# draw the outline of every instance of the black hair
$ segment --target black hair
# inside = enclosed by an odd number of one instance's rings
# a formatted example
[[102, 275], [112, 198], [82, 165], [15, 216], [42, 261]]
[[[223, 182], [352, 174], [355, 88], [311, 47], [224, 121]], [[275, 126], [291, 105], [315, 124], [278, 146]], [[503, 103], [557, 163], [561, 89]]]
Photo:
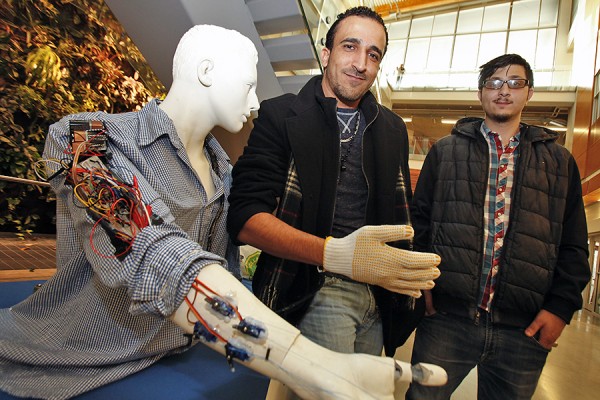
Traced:
[[381, 16], [376, 12], [370, 8], [365, 6], [357, 6], [359, 7], [348, 8], [345, 12], [338, 14], [337, 18], [331, 26], [326, 35], [326, 40], [325, 47], [331, 51], [333, 47], [334, 37], [336, 33], [339, 23], [346, 18], [352, 16], [358, 16], [372, 19], [376, 21], [381, 24], [385, 32], [386, 41], [385, 42], [385, 48], [382, 50], [384, 55], [387, 50], [388, 42], [388, 34], [387, 29], [383, 20]]
[[480, 65], [480, 70], [478, 82], [478, 87], [480, 91], [483, 88], [485, 80], [492, 76], [492, 75], [497, 69], [506, 67], [510, 65], [519, 65], [523, 66], [526, 72], [526, 78], [528, 79], [530, 89], [534, 86], [533, 72], [529, 63], [524, 58], [517, 54], [504, 54], [489, 61], [481, 66]]

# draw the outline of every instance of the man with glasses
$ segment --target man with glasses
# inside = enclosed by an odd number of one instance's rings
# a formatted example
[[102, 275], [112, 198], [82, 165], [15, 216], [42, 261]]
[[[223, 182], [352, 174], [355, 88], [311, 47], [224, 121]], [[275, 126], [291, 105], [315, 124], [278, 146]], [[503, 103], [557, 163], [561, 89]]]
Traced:
[[581, 293], [590, 278], [587, 244], [587, 231], [579, 172], [573, 156], [556, 142], [559, 135], [547, 129], [521, 123], [521, 112], [533, 94], [533, 73], [527, 61], [514, 53], [495, 58], [480, 68], [478, 96], [485, 114], [484, 118], [464, 118], [456, 124], [451, 135], [440, 140], [432, 147], [424, 163], [414, 196], [411, 211], [415, 233], [415, 250], [439, 253], [441, 275], [433, 289], [426, 292], [426, 316], [417, 329], [411, 362], [430, 362], [445, 368], [448, 374], [448, 385], [430, 389], [413, 383], [407, 394], [407, 399], [448, 399], [472, 368], [478, 366], [478, 399], [528, 399], [533, 395], [547, 356], [574, 312], [582, 307]]

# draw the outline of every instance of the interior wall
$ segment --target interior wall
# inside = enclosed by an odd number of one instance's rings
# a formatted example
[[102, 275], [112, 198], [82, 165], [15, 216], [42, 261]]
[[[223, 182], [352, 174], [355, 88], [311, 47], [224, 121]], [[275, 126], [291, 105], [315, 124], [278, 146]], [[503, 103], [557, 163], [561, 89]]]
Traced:
[[574, 117], [573, 142], [572, 152], [578, 164], [582, 178], [584, 199], [587, 206], [597, 201], [596, 197], [600, 192], [600, 174], [596, 174], [600, 169], [600, 158], [596, 156], [600, 150], [600, 137], [598, 128], [592, 124], [593, 88], [597, 54], [599, 22], [599, 8], [600, 0], [589, 0], [580, 3], [579, 15], [577, 15], [571, 28], [571, 36], [573, 40], [573, 75], [576, 79], [577, 89], [577, 96]]
[[573, 53], [573, 75], [577, 81], [577, 95], [576, 102], [573, 112], [573, 140], [572, 153], [577, 161], [582, 179], [582, 185], [589, 234], [600, 232], [600, 169], [600, 122], [592, 120], [594, 75], [600, 66], [598, 64], [598, 37], [600, 30], [600, 0], [588, 0], [579, 4], [581, 9], [571, 28], [571, 33]]

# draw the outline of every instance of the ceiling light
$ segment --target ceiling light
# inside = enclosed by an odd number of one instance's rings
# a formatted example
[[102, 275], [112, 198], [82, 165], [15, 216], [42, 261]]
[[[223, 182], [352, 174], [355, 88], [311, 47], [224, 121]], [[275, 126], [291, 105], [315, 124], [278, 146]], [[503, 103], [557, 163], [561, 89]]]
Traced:
[[412, 117], [404, 117], [402, 118], [405, 123], [409, 123], [412, 122]]
[[457, 121], [457, 119], [454, 119], [442, 118], [441, 121], [442, 124], [449, 124], [454, 125]]
[[565, 125], [562, 123], [552, 120], [550, 120], [549, 123], [551, 125], [560, 127], [564, 127]]

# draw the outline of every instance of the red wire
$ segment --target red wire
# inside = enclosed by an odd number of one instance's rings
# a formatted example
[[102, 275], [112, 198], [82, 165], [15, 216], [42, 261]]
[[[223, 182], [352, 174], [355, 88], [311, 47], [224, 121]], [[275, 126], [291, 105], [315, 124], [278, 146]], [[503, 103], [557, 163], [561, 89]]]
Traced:
[[243, 318], [239, 312], [238, 308], [232, 304], [223, 296], [214, 291], [197, 278], [196, 278], [194, 282], [192, 284], [192, 288], [196, 289], [198, 291], [202, 292], [207, 297], [206, 295], [201, 288], [196, 285], [198, 284], [204, 287], [204, 288], [220, 298], [232, 308], [235, 312], [237, 316], [240, 321], [244, 319]]
[[185, 300], [188, 305], [189, 308], [192, 312], [198, 321], [210, 332], [214, 335], [220, 340], [225, 343], [229, 342], [228, 341], [220, 335], [213, 329], [209, 326], [207, 322], [202, 318], [195, 308], [193, 304], [193, 302], [192, 304], [186, 296]]

